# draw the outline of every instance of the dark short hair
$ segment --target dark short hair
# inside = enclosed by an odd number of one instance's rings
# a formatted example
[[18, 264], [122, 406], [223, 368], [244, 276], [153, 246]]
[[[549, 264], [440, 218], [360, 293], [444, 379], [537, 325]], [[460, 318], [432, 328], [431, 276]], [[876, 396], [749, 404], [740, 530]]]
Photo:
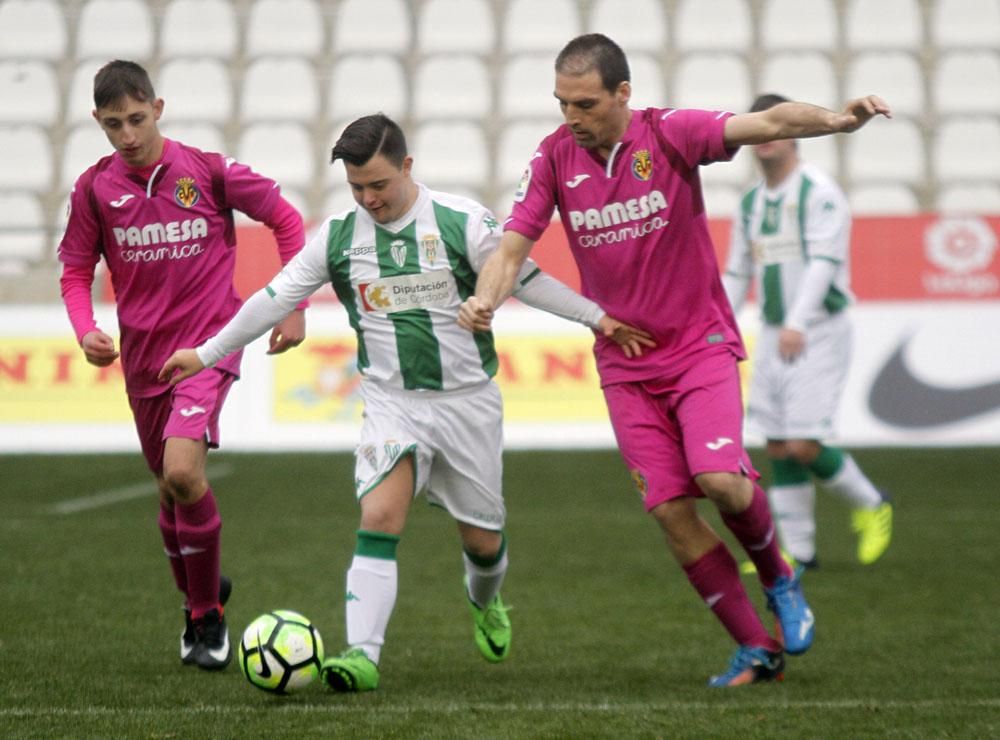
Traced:
[[771, 93], [767, 93], [758, 96], [751, 105], [749, 112], [757, 112], [769, 109], [781, 103], [790, 102], [788, 98], [779, 94]]
[[559, 73], [574, 75], [582, 75], [596, 68], [600, 75], [603, 87], [608, 91], [614, 93], [622, 81], [630, 81], [630, 72], [627, 59], [621, 47], [605, 35], [596, 33], [579, 36], [571, 40], [559, 53], [555, 62], [555, 70]]
[[360, 167], [380, 153], [396, 167], [401, 167], [407, 153], [406, 141], [402, 130], [398, 124], [382, 113], [361, 117], [349, 124], [338, 139], [331, 152], [331, 164], [339, 159], [348, 164]]
[[156, 96], [152, 82], [146, 70], [134, 61], [114, 60], [104, 65], [95, 75], [93, 92], [95, 107], [99, 109], [112, 107], [127, 97], [143, 102], [153, 102]]

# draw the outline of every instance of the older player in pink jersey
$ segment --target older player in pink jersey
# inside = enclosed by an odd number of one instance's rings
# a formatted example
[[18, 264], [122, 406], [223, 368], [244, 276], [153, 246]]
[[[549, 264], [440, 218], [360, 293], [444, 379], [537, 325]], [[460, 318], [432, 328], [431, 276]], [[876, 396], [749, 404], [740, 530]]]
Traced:
[[[558, 208], [580, 274], [583, 294], [623, 322], [649, 331], [658, 345], [637, 358], [628, 358], [612, 343], [598, 336], [595, 345], [596, 362], [619, 447], [646, 507], [664, 531], [669, 548], [695, 588], [739, 646], [726, 670], [708, 680], [711, 686], [730, 686], [781, 679], [785, 653], [803, 654], [813, 642], [814, 619], [802, 593], [798, 575], [781, 558], [766, 497], [742, 443], [742, 408], [737, 362], [746, 355], [722, 282], [708, 230], [697, 167], [730, 159], [740, 145], [853, 131], [878, 114], [889, 116], [887, 104], [873, 96], [850, 101], [841, 114], [802, 103], [786, 103], [758, 113], [735, 115], [726, 112], [654, 108], [631, 110], [628, 61], [619, 46], [601, 34], [588, 34], [572, 40], [556, 57], [555, 95], [566, 122], [541, 142], [522, 178], [501, 244], [479, 275], [476, 294], [463, 305], [460, 322], [472, 331], [489, 328], [494, 311], [509, 294], [518, 269]], [[770, 608], [777, 616], [776, 637], [769, 634], [741, 585], [737, 564], [721, 539], [698, 513], [695, 499], [704, 496], [717, 506], [723, 520], [756, 565]]]
[[[59, 249], [62, 294], [74, 331], [88, 362], [103, 368], [118, 358], [114, 339], [96, 326], [91, 295], [96, 263], [104, 257], [115, 290], [125, 384], [144, 456], [160, 490], [159, 525], [177, 588], [185, 595], [185, 628], [181, 638], [181, 660], [205, 669], [222, 669], [230, 662], [231, 652], [223, 607], [232, 585], [219, 571], [221, 519], [205, 470], [208, 449], [219, 444], [219, 415], [232, 382], [238, 378], [241, 354], [235, 352], [211, 370], [173, 388], [156, 378], [160, 367], [176, 346], [195, 346], [219, 331], [242, 305], [233, 287], [235, 251], [234, 208], [272, 228], [283, 264], [289, 261], [304, 243], [303, 223], [298, 211], [282, 198], [277, 183], [230, 159], [163, 138], [157, 127], [165, 102], [156, 96], [147, 72], [136, 63], [118, 60], [106, 64], [94, 77], [94, 117], [115, 150], [80, 175], [71, 194], [69, 221]], [[305, 332], [304, 313], [297, 309], [271, 335], [270, 352], [279, 353], [302, 342]]]

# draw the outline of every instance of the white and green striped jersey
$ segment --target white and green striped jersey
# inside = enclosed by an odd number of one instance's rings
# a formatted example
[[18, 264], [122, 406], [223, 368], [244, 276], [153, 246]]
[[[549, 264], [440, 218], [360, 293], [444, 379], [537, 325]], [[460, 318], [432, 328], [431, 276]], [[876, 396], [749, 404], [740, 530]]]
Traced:
[[[730, 249], [726, 271], [727, 287], [754, 276], [763, 319], [767, 324], [780, 326], [786, 323], [793, 309], [801, 309], [795, 324], [809, 325], [845, 308], [852, 300], [849, 282], [849, 263], [851, 216], [845, 196], [837, 184], [823, 172], [808, 164], [801, 164], [777, 187], [770, 189], [762, 179], [745, 193], [731, 229]], [[798, 305], [808, 266], [812, 260], [823, 260], [832, 264], [831, 277], [804, 312]], [[736, 309], [742, 303], [729, 295]]]
[[[218, 336], [198, 349], [207, 365], [268, 327], [328, 281], [348, 313], [349, 322], [357, 336], [357, 362], [359, 371], [368, 378], [394, 388], [410, 390], [451, 390], [482, 384], [497, 373], [498, 361], [492, 333], [471, 333], [456, 324], [461, 303], [474, 293], [478, 272], [499, 243], [502, 228], [486, 208], [469, 199], [428, 189], [418, 184], [418, 197], [408, 212], [392, 223], [377, 224], [361, 206], [327, 219], [301, 251], [265, 288], [271, 306], [263, 305], [256, 294]], [[598, 306], [542, 272], [529, 259], [521, 271], [515, 295], [527, 303], [592, 326], [604, 315]]]

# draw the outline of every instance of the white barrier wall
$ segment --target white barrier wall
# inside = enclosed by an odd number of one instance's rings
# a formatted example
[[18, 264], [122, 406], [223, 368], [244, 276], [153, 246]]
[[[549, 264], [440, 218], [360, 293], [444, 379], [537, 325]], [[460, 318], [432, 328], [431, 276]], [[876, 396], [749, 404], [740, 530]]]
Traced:
[[[1000, 301], [909, 303], [870, 302], [854, 307], [855, 353], [841, 410], [839, 442], [848, 446], [905, 445], [1000, 445]], [[0, 308], [0, 452], [122, 451], [139, 450], [118, 369], [102, 372], [86, 364], [73, 339], [61, 306]], [[223, 448], [231, 450], [351, 450], [361, 421], [353, 354], [354, 341], [341, 309], [334, 304], [309, 309], [307, 343], [281, 357], [267, 357], [263, 338], [245, 351], [242, 380], [234, 386], [223, 415]], [[513, 304], [499, 311], [496, 335], [501, 358], [500, 382], [506, 401], [505, 431], [509, 448], [613, 447], [614, 443], [590, 354], [590, 334], [584, 328]], [[756, 334], [752, 307], [747, 307], [745, 331], [749, 345]], [[98, 320], [110, 334], [115, 330], [113, 313], [104, 310]], [[761, 442], [749, 431], [750, 444]]]

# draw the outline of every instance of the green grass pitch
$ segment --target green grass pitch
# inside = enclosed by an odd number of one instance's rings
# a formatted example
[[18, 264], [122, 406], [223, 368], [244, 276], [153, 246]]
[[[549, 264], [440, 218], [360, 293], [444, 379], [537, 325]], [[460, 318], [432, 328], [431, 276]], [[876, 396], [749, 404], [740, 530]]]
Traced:
[[[789, 658], [785, 683], [719, 691], [705, 688], [705, 679], [725, 666], [733, 646], [669, 557], [653, 520], [645, 515], [616, 452], [509, 452], [505, 468], [511, 565], [503, 596], [513, 606], [514, 642], [509, 661], [491, 666], [476, 652], [461, 584], [461, 563], [456, 529], [445, 513], [417, 501], [399, 549], [400, 589], [383, 656], [380, 690], [364, 695], [333, 695], [316, 683], [294, 697], [274, 697], [250, 687], [233, 663], [221, 676], [180, 665], [177, 645], [182, 618], [155, 524], [156, 503], [140, 456], [0, 456], [0, 738], [487, 737], [802, 737], [1000, 737], [1000, 517], [997, 452], [993, 449], [859, 450], [855, 456], [875, 481], [893, 492], [897, 506], [895, 541], [884, 559], [869, 568], [856, 564], [848, 508], [828, 495], [819, 495], [819, 570], [806, 576], [805, 588], [817, 617], [817, 641], [808, 655]], [[256, 615], [273, 608], [293, 608], [314, 620], [331, 652], [343, 647], [343, 577], [353, 551], [357, 521], [350, 455], [211, 455], [210, 463], [223, 517], [223, 568], [236, 582], [227, 612], [234, 641]], [[763, 601], [754, 578], [745, 577], [755, 601]]]

